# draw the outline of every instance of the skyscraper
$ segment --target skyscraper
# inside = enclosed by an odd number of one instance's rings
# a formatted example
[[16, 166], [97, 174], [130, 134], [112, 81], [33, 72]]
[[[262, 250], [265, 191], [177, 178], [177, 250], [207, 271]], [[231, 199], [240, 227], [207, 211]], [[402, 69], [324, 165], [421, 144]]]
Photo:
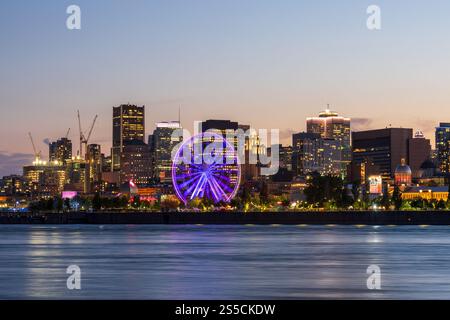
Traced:
[[[206, 120], [206, 121], [199, 123], [199, 131], [203, 133], [208, 131], [209, 133], [212, 130], [218, 134], [223, 136], [224, 139], [231, 138], [231, 137], [227, 137], [230, 133], [234, 134], [233, 139], [226, 140], [234, 146], [234, 154], [239, 154], [238, 144], [239, 140], [237, 135], [235, 134], [238, 129], [244, 130], [250, 126], [239, 126], [238, 122], [234, 122], [229, 120]], [[230, 179], [234, 182], [246, 176], [250, 172], [246, 168], [244, 160], [240, 163], [241, 169], [241, 176], [234, 175]], [[233, 156], [226, 151], [224, 157]], [[205, 144], [211, 142], [207, 139], [202, 142]], [[244, 145], [244, 158], [247, 154]], [[228, 150], [226, 147], [224, 150]], [[246, 141], [247, 144], [247, 138]], [[249, 145], [246, 146], [249, 147]]]
[[57, 140], [57, 141], [49, 143], [49, 161], [52, 162], [66, 163], [66, 161], [71, 159], [72, 157], [72, 142], [68, 138], [63, 137], [63, 138]]
[[138, 140], [144, 142], [145, 128], [145, 106], [139, 106], [127, 104], [125, 105], [121, 105], [117, 107], [113, 107], [113, 127], [112, 160], [112, 171], [119, 171], [121, 168], [120, 162], [122, 153], [125, 143], [134, 140]]
[[127, 141], [124, 145], [121, 154], [120, 182], [123, 184], [132, 181], [139, 186], [143, 186], [148, 185], [152, 177], [152, 164], [150, 151], [147, 144], [141, 140], [135, 139], [136, 140]]
[[88, 144], [86, 152], [86, 159], [88, 174], [88, 186], [89, 192], [99, 191], [101, 186], [102, 161], [101, 146], [97, 144]]
[[322, 168], [321, 152], [322, 144], [322, 139], [319, 133], [308, 133], [302, 132], [300, 133], [293, 134], [292, 159], [292, 168], [295, 175], [304, 176], [316, 171], [320, 172]]
[[378, 168], [379, 172], [377, 172], [385, 178], [389, 178], [394, 176], [395, 168], [402, 163], [402, 159], [405, 159], [406, 163], [409, 163], [409, 142], [412, 138], [413, 133], [413, 129], [403, 128], [387, 128], [383, 129], [355, 132], [352, 133], [353, 155], [353, 165], [357, 166], [365, 162], [369, 162]]
[[71, 160], [67, 161], [65, 168], [65, 175], [66, 183], [64, 187], [65, 191], [76, 191], [80, 193], [87, 193], [90, 191], [89, 186], [89, 173], [87, 161], [78, 157]]
[[422, 164], [431, 158], [431, 145], [430, 140], [425, 138], [424, 134], [420, 131], [417, 131], [412, 139], [408, 140], [408, 157], [410, 169], [412, 170], [412, 178], [418, 178], [421, 173], [421, 168]]
[[320, 156], [322, 157], [321, 162], [322, 160], [321, 166], [322, 164], [321, 172], [323, 175], [342, 176], [344, 175], [343, 171], [347, 166], [348, 161], [345, 162], [345, 167], [343, 167], [343, 160], [342, 162], [343, 153], [341, 147], [341, 141], [334, 139], [322, 138], [322, 148]]
[[33, 165], [23, 166], [23, 175], [30, 186], [32, 195], [37, 198], [42, 197], [52, 197], [63, 191], [66, 178], [65, 166], [60, 163], [56, 164], [52, 162], [49, 163], [44, 161], [36, 160]]
[[[284, 169], [288, 171], [292, 171], [292, 159], [293, 151], [292, 146], [284, 146], [281, 144], [278, 145], [279, 155], [279, 165], [280, 169]], [[271, 152], [273, 146], [267, 149], [267, 151], [270, 156]]]
[[318, 134], [324, 139], [335, 139], [338, 143], [337, 147], [341, 154], [338, 161], [340, 168], [341, 175], [345, 176], [347, 172], [347, 167], [350, 163], [351, 159], [351, 141], [350, 137], [351, 133], [351, 119], [339, 116], [337, 113], [327, 108], [326, 110], [320, 113], [318, 117], [311, 117], [307, 118], [307, 132]]
[[181, 130], [181, 124], [177, 121], [173, 121], [171, 122], [160, 122], [156, 124], [156, 128], [151, 136], [149, 136], [149, 147], [153, 154], [154, 168], [154, 176], [164, 183], [171, 183], [172, 154], [172, 150], [182, 141], [182, 137], [172, 137], [173, 133], [177, 130]]
[[436, 128], [435, 134], [436, 142], [437, 158], [440, 169], [442, 173], [446, 174], [450, 174], [450, 123], [440, 123], [439, 127]]
[[220, 131], [221, 134], [226, 138], [227, 130], [238, 130], [239, 126], [238, 122], [234, 122], [229, 120], [207, 120], [200, 123], [201, 127], [201, 132], [205, 132], [209, 130], [215, 130]]

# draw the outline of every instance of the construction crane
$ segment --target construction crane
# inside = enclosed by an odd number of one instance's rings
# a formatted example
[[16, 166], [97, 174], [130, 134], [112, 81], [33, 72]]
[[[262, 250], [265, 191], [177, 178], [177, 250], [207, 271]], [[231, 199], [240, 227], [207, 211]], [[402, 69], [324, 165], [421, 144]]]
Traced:
[[68, 138], [71, 128], [68, 128], [68, 130], [66, 134], [65, 139], [69, 139]]
[[95, 116], [93, 120], [92, 124], [89, 130], [87, 137], [85, 135], [82, 129], [81, 122], [81, 120], [79, 110], [77, 112], [78, 116], [79, 130], [80, 148], [79, 155], [81, 159], [83, 156], [83, 143], [85, 146], [85, 150], [87, 150], [87, 146], [97, 119], [98, 117], [98, 115]]
[[41, 158], [41, 151], [38, 152], [35, 145], [31, 132], [28, 133], [33, 149], [36, 162], [39, 162]]

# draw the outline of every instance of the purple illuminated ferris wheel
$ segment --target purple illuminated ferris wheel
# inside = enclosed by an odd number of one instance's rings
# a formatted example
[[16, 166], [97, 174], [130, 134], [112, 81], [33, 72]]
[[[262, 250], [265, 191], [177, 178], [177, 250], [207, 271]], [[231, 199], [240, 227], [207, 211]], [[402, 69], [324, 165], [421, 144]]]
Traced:
[[196, 198], [206, 198], [211, 200], [215, 203], [222, 201], [229, 202], [236, 194], [239, 188], [241, 172], [236, 150], [231, 143], [230, 143], [220, 135], [214, 133], [206, 132], [197, 135], [183, 142], [173, 157], [172, 172], [172, 180], [175, 191], [180, 200], [186, 204], [190, 201]]

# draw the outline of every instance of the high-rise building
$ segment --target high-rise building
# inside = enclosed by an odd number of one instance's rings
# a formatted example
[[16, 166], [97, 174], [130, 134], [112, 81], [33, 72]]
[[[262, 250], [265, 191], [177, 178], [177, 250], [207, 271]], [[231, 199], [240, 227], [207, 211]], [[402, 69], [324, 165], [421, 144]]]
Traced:
[[86, 193], [90, 192], [89, 183], [89, 173], [87, 161], [78, 157], [76, 157], [66, 162], [65, 170], [65, 174], [66, 182], [64, 186], [64, 190], [69, 191], [75, 191], [81, 193]]
[[200, 125], [200, 132], [205, 132], [209, 130], [214, 130], [226, 137], [227, 131], [228, 130], [233, 130], [235, 131], [239, 129], [239, 125], [238, 122], [234, 122], [229, 120], [214, 120], [210, 119], [202, 122], [198, 125]]
[[436, 128], [435, 135], [437, 156], [437, 160], [440, 169], [443, 174], [450, 174], [450, 123], [440, 123], [439, 127]]
[[102, 161], [101, 159], [102, 167], [102, 173], [105, 172], [111, 172], [112, 170], [112, 159], [111, 155], [109, 156], [105, 156], [103, 153], [102, 156]]
[[0, 195], [14, 196], [21, 195], [27, 195], [30, 193], [29, 184], [27, 180], [23, 176], [19, 175], [8, 175], [10, 176], [5, 176], [1, 179], [0, 180]]
[[112, 156], [106, 156], [102, 154], [102, 170], [101, 177], [103, 189], [106, 187], [107, 188], [113, 189], [115, 187], [119, 187], [120, 181], [120, 171], [112, 171]]
[[[320, 113], [318, 117], [311, 117], [307, 118], [307, 132], [318, 134], [324, 139], [333, 139], [338, 141], [338, 150], [340, 150], [341, 155], [336, 158], [340, 158], [338, 164], [340, 168], [340, 176], [345, 177], [347, 173], [347, 168], [351, 161], [351, 119], [340, 116], [335, 112], [330, 110], [329, 105], [326, 110]], [[333, 164], [334, 167], [337, 164]]]
[[32, 195], [38, 198], [41, 197], [51, 197], [56, 195], [63, 191], [66, 178], [66, 174], [64, 166], [60, 163], [56, 164], [52, 162], [50, 163], [45, 161], [37, 160], [31, 165], [23, 167], [23, 175], [26, 180], [29, 183]]
[[[250, 125], [241, 124], [228, 120], [208, 120], [200, 123], [200, 131], [203, 132], [214, 130], [225, 138], [231, 143], [238, 154], [242, 151], [240, 162], [241, 166], [241, 181], [250, 181], [256, 179], [260, 174], [260, 165], [258, 155], [266, 154], [265, 146], [261, 146], [259, 137], [256, 132], [250, 131], [251, 127]], [[245, 139], [243, 146], [239, 145], [239, 136], [237, 132], [245, 135]], [[226, 136], [233, 133], [233, 138]], [[243, 151], [239, 149], [243, 147]]]
[[[249, 126], [240, 126], [238, 122], [234, 122], [229, 120], [206, 120], [206, 121], [199, 123], [199, 131], [203, 133], [208, 131], [209, 132], [213, 131], [218, 134], [223, 136], [229, 143], [233, 145], [235, 151], [233, 155], [225, 154], [224, 157], [232, 156], [238, 154], [239, 154], [239, 137], [235, 134], [239, 128], [245, 132], [245, 130], [243, 129], [250, 128]], [[238, 181], [238, 179], [247, 178], [247, 175], [250, 174], [246, 165], [244, 164], [248, 163], [245, 158], [241, 160], [241, 176], [239, 177], [236, 175], [231, 177], [231, 180], [234, 182]], [[250, 150], [250, 145], [246, 143], [249, 143], [247, 138], [244, 145], [244, 158], [248, 155], [248, 151]], [[209, 140], [202, 141], [204, 144], [209, 143]], [[232, 139], [227, 135], [234, 134]], [[228, 150], [225, 147], [224, 150]]]
[[120, 159], [121, 161], [121, 153], [126, 143], [134, 140], [138, 140], [144, 142], [145, 130], [145, 106], [139, 106], [127, 104], [125, 105], [121, 105], [117, 107], [113, 107], [113, 138], [111, 155], [112, 153], [112, 171], [119, 171], [121, 168]]
[[[279, 150], [278, 163], [279, 167], [277, 173], [269, 177], [272, 184], [269, 184], [269, 188], [272, 187], [277, 188], [273, 183], [277, 184], [281, 182], [289, 182], [293, 180], [294, 175], [292, 169], [292, 146], [282, 146], [283, 144], [273, 145], [267, 149], [267, 155], [272, 158], [272, 150]], [[281, 191], [281, 189], [277, 191]]]
[[[342, 177], [346, 175], [347, 171], [343, 175], [343, 170], [347, 168], [346, 164], [344, 168], [342, 165], [344, 162], [342, 161], [343, 153], [341, 149], [341, 141], [334, 139], [322, 138], [322, 147], [321, 154], [322, 160], [321, 158], [322, 163], [321, 174], [325, 175], [340, 176]], [[349, 163], [346, 160], [345, 163]]]
[[321, 155], [322, 143], [323, 141], [319, 133], [308, 133], [302, 132], [300, 133], [293, 134], [292, 159], [292, 167], [294, 174], [300, 176], [304, 176], [309, 174], [313, 172], [320, 172], [322, 169], [322, 159]]
[[156, 128], [151, 136], [149, 136], [149, 148], [152, 152], [153, 158], [153, 166], [154, 176], [159, 179], [163, 183], [170, 183], [172, 180], [171, 174], [172, 164], [172, 151], [182, 140], [182, 136], [178, 135], [173, 135], [176, 130], [182, 130], [180, 123], [176, 120], [171, 122], [160, 122], [156, 124]]
[[[245, 138], [244, 147], [244, 151], [243, 160], [241, 164], [241, 181], [245, 182], [252, 181], [256, 180], [260, 175], [260, 169], [259, 156], [267, 153], [266, 147], [261, 147], [259, 137], [256, 131], [252, 131], [250, 125], [238, 124], [238, 130], [241, 129], [243, 134], [248, 134]], [[251, 161], [251, 158], [256, 158], [256, 161]], [[238, 144], [237, 140], [234, 144]]]
[[405, 128], [387, 128], [383, 129], [355, 132], [352, 133], [353, 155], [353, 165], [357, 166], [364, 162], [369, 162], [373, 164], [373, 167], [377, 167], [379, 171], [378, 174], [382, 175], [385, 178], [389, 178], [393, 177], [397, 166], [402, 163], [402, 159], [405, 159], [406, 163], [409, 163], [409, 143], [412, 138], [413, 130]]
[[420, 131], [417, 131], [412, 139], [408, 140], [408, 154], [409, 166], [412, 171], [412, 177], [416, 178], [420, 177], [421, 173], [421, 168], [422, 164], [431, 158], [431, 145], [430, 140], [425, 138], [424, 134]]
[[88, 174], [88, 186], [89, 192], [93, 192], [100, 191], [101, 186], [102, 174], [102, 161], [101, 146], [97, 144], [88, 144], [86, 152], [86, 159]]
[[147, 144], [140, 140], [136, 139], [136, 140], [127, 141], [124, 145], [121, 154], [120, 182], [123, 184], [132, 181], [138, 186], [144, 186], [149, 184], [152, 178], [152, 172], [151, 168], [152, 162], [150, 150]]
[[332, 139], [322, 138], [320, 134], [316, 133], [309, 133], [302, 132], [293, 135], [292, 160], [292, 168], [295, 175], [304, 176], [313, 172], [317, 172], [323, 175], [342, 176], [341, 166], [342, 160], [341, 162], [342, 153], [340, 148], [341, 144], [338, 140]]
[[72, 157], [72, 142], [68, 138], [63, 137], [63, 138], [57, 140], [57, 141], [49, 143], [49, 161], [52, 162], [66, 163], [66, 161], [71, 159]]
[[[293, 150], [292, 146], [282, 146], [282, 144], [278, 144], [279, 156], [279, 167], [280, 169], [284, 169], [288, 171], [292, 171], [292, 160]], [[271, 153], [273, 146], [269, 148], [268, 148], [267, 152], [270, 157]]]

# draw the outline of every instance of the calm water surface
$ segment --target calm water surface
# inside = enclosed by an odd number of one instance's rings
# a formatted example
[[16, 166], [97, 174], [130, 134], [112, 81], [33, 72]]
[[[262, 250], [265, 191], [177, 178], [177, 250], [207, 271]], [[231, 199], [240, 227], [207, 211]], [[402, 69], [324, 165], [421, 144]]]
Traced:
[[[385, 298], [390, 299], [450, 299], [450, 226], [437, 227], [363, 226], [141, 226], [112, 225], [98, 226], [83, 225], [51, 226], [4, 226], [0, 227], [0, 299], [256, 299], [361, 299]], [[382, 291], [368, 290], [366, 268], [373, 264], [379, 265], [382, 272]], [[66, 268], [75, 263], [82, 271], [81, 290], [68, 290]]]

